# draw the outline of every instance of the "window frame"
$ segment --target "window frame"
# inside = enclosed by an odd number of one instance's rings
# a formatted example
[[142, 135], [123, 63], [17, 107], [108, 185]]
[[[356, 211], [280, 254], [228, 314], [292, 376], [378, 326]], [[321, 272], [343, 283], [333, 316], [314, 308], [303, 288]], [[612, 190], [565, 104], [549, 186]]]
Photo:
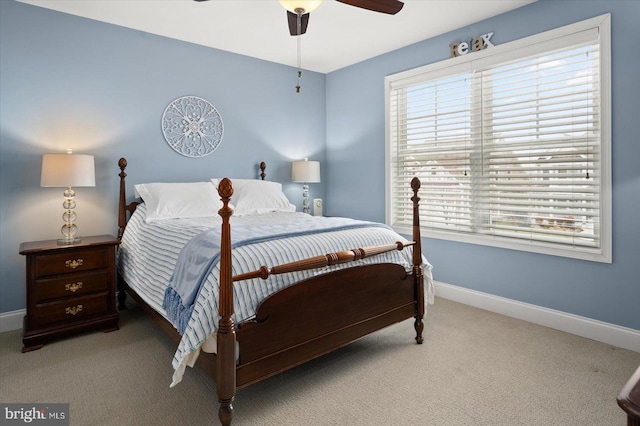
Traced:
[[482, 50], [391, 75], [385, 77], [385, 222], [401, 234], [411, 234], [411, 226], [407, 224], [397, 224], [393, 214], [393, 195], [394, 169], [392, 152], [393, 134], [390, 122], [391, 106], [391, 93], [394, 83], [400, 81], [414, 83], [425, 81], [425, 74], [429, 74], [430, 80], [455, 74], [462, 67], [469, 66], [470, 62], [488, 63], [497, 66], [511, 55], [534, 54], [553, 50], [554, 43], [558, 47], [558, 39], [566, 40], [570, 37], [578, 37], [581, 32], [597, 30], [599, 35], [600, 111], [600, 203], [599, 207], [600, 219], [600, 247], [592, 248], [553, 244], [524, 239], [520, 240], [476, 233], [468, 233], [454, 232], [421, 226], [422, 235], [425, 237], [504, 248], [551, 255], [607, 263], [612, 263], [612, 200], [611, 177], [611, 21], [610, 14], [605, 14], [593, 18]]

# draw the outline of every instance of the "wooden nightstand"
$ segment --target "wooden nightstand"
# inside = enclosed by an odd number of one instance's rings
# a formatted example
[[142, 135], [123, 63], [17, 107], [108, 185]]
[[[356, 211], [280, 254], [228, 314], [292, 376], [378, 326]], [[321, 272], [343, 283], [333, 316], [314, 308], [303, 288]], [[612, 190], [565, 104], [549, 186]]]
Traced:
[[20, 244], [20, 254], [26, 255], [27, 295], [27, 314], [24, 319], [23, 352], [39, 349], [49, 340], [82, 331], [102, 329], [106, 332], [118, 330], [118, 316], [115, 297], [116, 285], [116, 267], [115, 252], [119, 241], [110, 235], [83, 237], [81, 243], [70, 245], [58, 245], [56, 240], [29, 242]]

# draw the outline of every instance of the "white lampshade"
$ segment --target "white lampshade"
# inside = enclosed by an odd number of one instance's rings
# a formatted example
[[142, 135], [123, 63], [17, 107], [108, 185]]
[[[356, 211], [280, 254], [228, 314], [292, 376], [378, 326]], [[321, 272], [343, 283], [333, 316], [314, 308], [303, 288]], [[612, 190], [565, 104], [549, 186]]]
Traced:
[[297, 161], [293, 162], [292, 167], [292, 182], [314, 183], [318, 183], [321, 181], [320, 168], [320, 163], [317, 161], [309, 161], [306, 159], [303, 161]]
[[293, 13], [296, 13], [296, 9], [300, 8], [304, 10], [304, 13], [309, 13], [313, 11], [319, 7], [323, 0], [279, 0], [279, 2], [284, 8]]
[[90, 155], [62, 154], [44, 154], [42, 159], [41, 182], [40, 187], [91, 187], [95, 186], [95, 178], [94, 157]]

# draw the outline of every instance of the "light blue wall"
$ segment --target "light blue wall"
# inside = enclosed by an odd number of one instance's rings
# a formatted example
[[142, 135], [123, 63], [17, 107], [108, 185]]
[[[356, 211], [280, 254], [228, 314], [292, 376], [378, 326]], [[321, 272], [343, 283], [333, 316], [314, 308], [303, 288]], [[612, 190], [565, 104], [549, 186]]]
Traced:
[[384, 76], [447, 59], [451, 42], [465, 40], [494, 31], [492, 41], [497, 45], [606, 13], [612, 14], [612, 153], [613, 175], [613, 264], [605, 264], [426, 238], [423, 247], [434, 267], [434, 278], [439, 281], [640, 330], [640, 142], [637, 124], [640, 118], [640, 86], [637, 81], [640, 70], [640, 1], [541, 0], [530, 5], [488, 20], [448, 33], [334, 72], [327, 75], [327, 189], [326, 210], [328, 214], [353, 216], [384, 222]]
[[[62, 220], [62, 188], [39, 188], [42, 153], [65, 151], [69, 146], [77, 153], [94, 154], [96, 163], [96, 188], [76, 188], [79, 234], [88, 235], [116, 232], [118, 174], [117, 161], [122, 155], [128, 159], [129, 191], [135, 182], [207, 180], [212, 177], [257, 177], [259, 161], [267, 161], [267, 179], [283, 182], [286, 194], [301, 208], [301, 185], [291, 183], [291, 160], [305, 157], [325, 163], [325, 75], [305, 71], [302, 94], [295, 94], [296, 70], [289, 67], [178, 41], [12, 1], [1, 0], [0, 8], [0, 313], [21, 309], [25, 307], [25, 259], [18, 254], [20, 242], [58, 238]], [[196, 159], [184, 157], [174, 152], [163, 139], [160, 123], [165, 106], [176, 98], [185, 95], [199, 96], [213, 103], [223, 118], [226, 133], [220, 146], [212, 155]], [[318, 183], [311, 189], [313, 197], [324, 197], [324, 186]]]

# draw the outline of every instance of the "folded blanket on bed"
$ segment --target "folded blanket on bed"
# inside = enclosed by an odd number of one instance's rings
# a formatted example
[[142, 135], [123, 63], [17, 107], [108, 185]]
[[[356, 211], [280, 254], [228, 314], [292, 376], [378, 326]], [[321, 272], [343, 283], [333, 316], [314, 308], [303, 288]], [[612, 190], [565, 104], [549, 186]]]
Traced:
[[[200, 233], [190, 240], [180, 252], [173, 275], [164, 296], [163, 306], [169, 319], [183, 335], [193, 311], [194, 302], [207, 276], [219, 260], [221, 233], [221, 229], [212, 229]], [[383, 224], [338, 217], [332, 218], [323, 217], [310, 221], [303, 216], [284, 223], [247, 226], [233, 226], [231, 234], [232, 248], [236, 248], [241, 246], [290, 237], [364, 227], [376, 227], [391, 228]], [[340, 248], [340, 250], [352, 249], [357, 247]]]

